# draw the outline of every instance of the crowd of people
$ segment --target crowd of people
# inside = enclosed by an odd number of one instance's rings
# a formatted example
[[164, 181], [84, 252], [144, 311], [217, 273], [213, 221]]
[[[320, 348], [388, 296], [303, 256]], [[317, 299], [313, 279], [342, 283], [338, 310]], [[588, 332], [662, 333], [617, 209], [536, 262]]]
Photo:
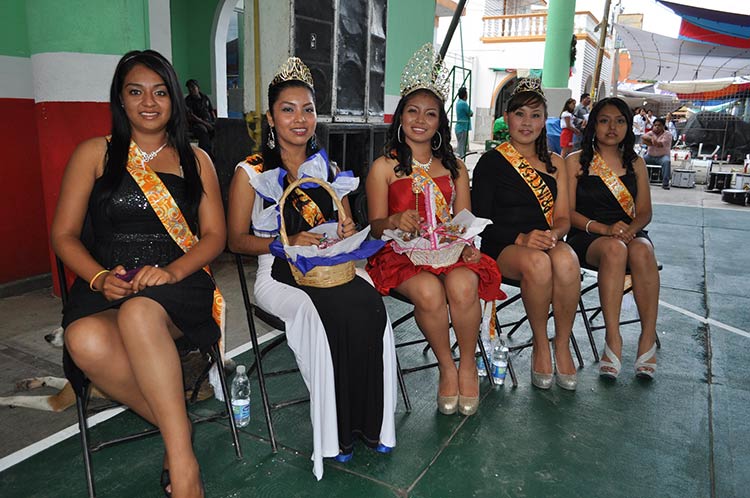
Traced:
[[[157, 52], [149, 50], [126, 53], [117, 65], [110, 90], [111, 135], [86, 140], [74, 151], [65, 173], [51, 235], [55, 252], [76, 275], [63, 317], [67, 363], [78, 367], [98, 388], [159, 428], [166, 449], [160, 483], [167, 497], [204, 496], [199, 466], [192, 448], [191, 426], [185, 407], [176, 338], [202, 349], [215, 343], [222, 332], [222, 300], [208, 266], [228, 244], [233, 252], [258, 256], [254, 293], [257, 304], [284, 320], [288, 342], [310, 394], [313, 474], [322, 479], [324, 458], [351, 460], [357, 440], [382, 455], [396, 447], [396, 358], [392, 328], [382, 296], [396, 292], [413, 303], [416, 322], [438, 360], [436, 408], [441, 414], [472, 416], [480, 404], [475, 352], [482, 316], [481, 303], [504, 299], [501, 274], [519, 282], [521, 296], [533, 333], [530, 380], [538, 389], [577, 389], [577, 373], [569, 347], [583, 267], [597, 269], [606, 333], [599, 375], [615, 379], [621, 371], [622, 343], [619, 320], [625, 274], [629, 272], [642, 325], [634, 374], [653, 379], [656, 369], [655, 329], [660, 282], [653, 247], [645, 229], [652, 215], [645, 160], [637, 154], [632, 112], [620, 98], [601, 99], [588, 112], [589, 96], [565, 104], [566, 142], [572, 150], [572, 135], [581, 135], [580, 150], [563, 157], [548, 151], [546, 134], [547, 102], [539, 79], [520, 79], [503, 115], [509, 139], [483, 155], [476, 166], [471, 190], [469, 172], [450, 144], [451, 127], [444, 107], [449, 96], [447, 71], [430, 43], [414, 54], [403, 72], [398, 102], [381, 156], [374, 161], [365, 180], [371, 235], [378, 239], [387, 231], [418, 232], [429, 212], [444, 224], [464, 209], [492, 221], [481, 235], [481, 244], [467, 243], [454, 263], [437, 266], [417, 264], [388, 242], [347, 283], [325, 288], [299, 284], [278, 240], [283, 226], [287, 246], [318, 246], [322, 239], [315, 227], [336, 218], [336, 237], [347, 240], [357, 232], [347, 198], [360, 181], [334, 167], [316, 138], [315, 84], [305, 63], [294, 56], [282, 64], [270, 82], [261, 149], [237, 165], [230, 188], [227, 218], [210, 154], [188, 142], [190, 125], [208, 133], [210, 110], [195, 81], [188, 85], [192, 97], [185, 102], [173, 66]], [[341, 199], [340, 213], [326, 189], [301, 177], [326, 181]], [[661, 121], [641, 139], [658, 147]], [[546, 332], [550, 306], [554, 311], [554, 336], [550, 343]], [[460, 360], [453, 360], [449, 331], [454, 329]]]

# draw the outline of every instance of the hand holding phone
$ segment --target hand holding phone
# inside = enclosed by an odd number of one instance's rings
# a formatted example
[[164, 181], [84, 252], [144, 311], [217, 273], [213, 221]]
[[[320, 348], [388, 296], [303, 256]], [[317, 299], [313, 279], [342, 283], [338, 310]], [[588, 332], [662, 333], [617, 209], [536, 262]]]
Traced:
[[123, 274], [119, 274], [115, 273], [115, 277], [116, 277], [126, 282], [130, 282], [135, 276], [142, 268], [143, 267], [138, 267], [127, 271]]

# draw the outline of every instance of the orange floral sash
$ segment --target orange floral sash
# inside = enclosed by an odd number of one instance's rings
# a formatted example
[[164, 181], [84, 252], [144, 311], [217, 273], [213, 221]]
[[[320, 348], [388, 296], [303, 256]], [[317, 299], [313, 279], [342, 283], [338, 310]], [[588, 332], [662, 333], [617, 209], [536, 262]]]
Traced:
[[630, 192], [625, 186], [618, 176], [609, 168], [597, 151], [595, 153], [590, 165], [590, 171], [596, 175], [599, 176], [625, 212], [633, 220], [636, 216], [635, 207], [635, 202]]
[[521, 153], [517, 151], [513, 145], [509, 142], [504, 142], [495, 148], [505, 157], [505, 158], [526, 183], [536, 198], [550, 228], [553, 228], [554, 204], [554, 197], [551, 191], [537, 170], [531, 166]]
[[450, 212], [450, 207], [444, 195], [433, 179], [433, 178], [426, 174], [422, 168], [416, 167], [412, 167], [412, 191], [415, 195], [424, 194], [427, 183], [432, 184], [432, 190], [435, 196], [436, 216], [439, 223], [448, 223], [452, 218]]
[[[193, 234], [179, 207], [169, 191], [158, 176], [148, 165], [144, 160], [135, 142], [131, 141], [128, 157], [127, 170], [144, 194], [170, 236], [180, 247], [186, 253], [198, 242], [198, 238]], [[222, 295], [216, 285], [213, 297], [212, 315], [215, 321], [219, 325], [221, 332], [220, 349], [223, 356], [224, 343], [226, 304]], [[213, 279], [209, 266], [202, 268]]]

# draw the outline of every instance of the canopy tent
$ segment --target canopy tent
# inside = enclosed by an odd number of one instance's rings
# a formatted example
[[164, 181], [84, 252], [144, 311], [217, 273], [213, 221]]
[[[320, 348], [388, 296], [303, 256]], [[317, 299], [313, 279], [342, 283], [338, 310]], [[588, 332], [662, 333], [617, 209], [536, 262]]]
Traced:
[[[687, 5], [665, 0], [656, 0], [660, 3], [671, 10], [685, 21], [704, 30], [728, 36], [742, 39], [746, 39], [750, 38], [750, 15], [746, 15], [738, 12], [728, 12]], [[740, 6], [740, 2], [735, 2], [732, 7], [735, 11]]]
[[750, 75], [750, 49], [743, 49], [712, 44], [675, 39], [616, 23], [617, 34], [622, 40], [630, 55], [632, 66], [629, 78], [639, 80], [662, 81], [728, 78]]

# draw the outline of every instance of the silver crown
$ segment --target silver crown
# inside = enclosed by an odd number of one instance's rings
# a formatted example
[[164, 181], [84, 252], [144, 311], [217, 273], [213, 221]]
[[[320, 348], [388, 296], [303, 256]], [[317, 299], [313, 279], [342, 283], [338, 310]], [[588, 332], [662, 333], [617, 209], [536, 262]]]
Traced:
[[289, 57], [278, 69], [271, 83], [271, 87], [282, 82], [294, 80], [303, 82], [312, 88], [314, 87], [311, 73], [309, 69], [299, 57]]
[[431, 91], [443, 101], [447, 100], [449, 93], [449, 88], [448, 71], [444, 65], [441, 58], [434, 48], [432, 44], [428, 43], [417, 50], [406, 65], [401, 76], [400, 91], [402, 97], [408, 95], [417, 90], [423, 89]]

